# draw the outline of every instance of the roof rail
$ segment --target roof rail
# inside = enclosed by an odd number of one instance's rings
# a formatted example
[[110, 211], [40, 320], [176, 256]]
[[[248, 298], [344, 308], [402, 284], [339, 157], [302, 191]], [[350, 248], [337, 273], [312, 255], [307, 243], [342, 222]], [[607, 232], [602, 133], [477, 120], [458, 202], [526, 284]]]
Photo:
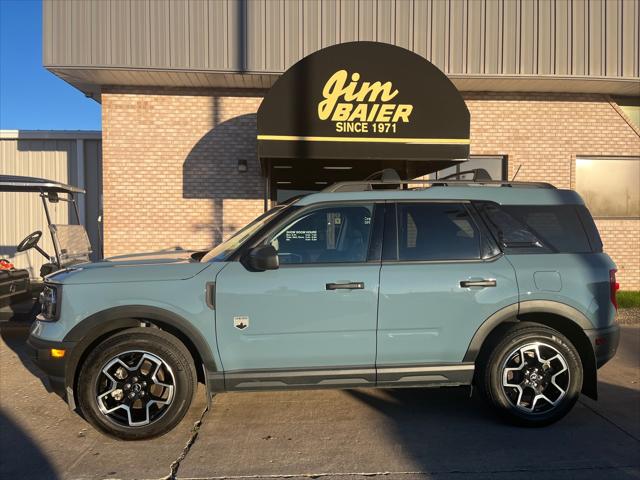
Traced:
[[431, 180], [373, 180], [337, 182], [322, 190], [322, 192], [334, 192], [347, 191], [352, 192], [374, 190], [373, 185], [378, 185], [389, 186], [396, 185], [400, 187], [406, 185], [420, 185], [422, 188], [440, 186], [493, 186], [534, 188], [551, 189], [557, 189], [551, 183], [542, 182], [510, 181], [487, 180], [483, 181], [450, 180], [448, 179], [435, 179]]

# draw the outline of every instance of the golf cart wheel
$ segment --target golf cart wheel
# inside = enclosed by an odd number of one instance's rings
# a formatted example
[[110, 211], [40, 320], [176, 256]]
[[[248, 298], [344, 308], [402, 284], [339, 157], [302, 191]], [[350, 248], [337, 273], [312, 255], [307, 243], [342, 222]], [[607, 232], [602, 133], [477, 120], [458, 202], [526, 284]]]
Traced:
[[165, 434], [178, 424], [190, 407], [197, 385], [197, 375], [189, 352], [179, 340], [163, 331], [153, 328], [132, 328], [120, 332], [107, 339], [95, 347], [82, 365], [78, 379], [78, 402], [82, 413], [92, 425], [106, 434], [126, 440], [137, 440], [155, 437]]
[[556, 422], [567, 414], [577, 401], [582, 387], [583, 371], [579, 355], [576, 349], [568, 339], [557, 331], [545, 326], [533, 323], [523, 322], [515, 325], [508, 330], [489, 355], [485, 364], [481, 367], [479, 379], [481, 389], [489, 401], [511, 422], [525, 426], [544, 426]]

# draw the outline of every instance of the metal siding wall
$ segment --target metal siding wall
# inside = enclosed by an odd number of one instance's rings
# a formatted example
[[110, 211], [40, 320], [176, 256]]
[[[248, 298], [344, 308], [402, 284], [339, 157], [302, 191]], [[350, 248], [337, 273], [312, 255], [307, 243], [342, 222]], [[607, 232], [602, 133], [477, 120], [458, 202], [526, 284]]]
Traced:
[[377, 0], [376, 10], [377, 8], [376, 35], [375, 40], [380, 42], [393, 43], [393, 27], [392, 23], [393, 15], [393, 4], [386, 0]]
[[149, 15], [150, 55], [151, 65], [156, 67], [169, 66], [171, 65], [170, 47], [171, 43], [169, 13], [169, 0], [155, 0], [150, 2]]
[[413, 51], [426, 58], [430, 51], [430, 37], [428, 33], [429, 31], [431, 15], [431, 4], [424, 2], [416, 2], [414, 10], [413, 46]]
[[340, 43], [338, 38], [339, 32], [338, 28], [339, 22], [337, 4], [336, 2], [321, 2], [321, 48]]
[[188, 13], [190, 2], [178, 0], [170, 0], [169, 5], [169, 28], [167, 32], [170, 38], [170, 67], [181, 69], [193, 68], [189, 62], [189, 53], [190, 49], [189, 36], [190, 25]]
[[432, 9], [431, 34], [431, 46], [430, 61], [443, 71], [449, 72], [449, 24], [450, 14], [449, 10], [450, 2], [434, 2]]
[[408, 0], [399, 0], [395, 6], [395, 20], [394, 24], [395, 36], [395, 44], [404, 48], [409, 49], [413, 48], [412, 35], [413, 27], [414, 3]]
[[[626, 0], [622, 0], [622, 9], [621, 18], [622, 32], [620, 32], [621, 44], [622, 52], [620, 57], [622, 64], [622, 75], [627, 76], [640, 76], [640, 1]], [[628, 45], [634, 45], [638, 46], [635, 50]]]
[[297, 2], [285, 2], [283, 8], [284, 22], [283, 35], [284, 53], [283, 64], [288, 65], [295, 63], [298, 59], [303, 57], [303, 41], [304, 37], [303, 30], [303, 5]]
[[502, 48], [502, 37], [503, 29], [501, 19], [503, 7], [502, 0], [487, 0], [485, 4], [485, 17], [483, 37], [485, 38], [484, 59], [484, 64], [481, 73], [488, 74], [497, 74], [501, 72], [502, 58], [503, 51]]
[[131, 28], [131, 63], [135, 65], [147, 66], [151, 66], [151, 58], [150, 43], [151, 39], [150, 30], [150, 0], [137, 0], [130, 3], [130, 18], [131, 26], [136, 28]]
[[[18, 268], [28, 268], [32, 277], [39, 276], [39, 268], [45, 261], [44, 257], [34, 250], [22, 253], [15, 253], [15, 247], [22, 239], [35, 230], [41, 230], [43, 235], [40, 245], [48, 253], [53, 254], [53, 248], [47, 226], [45, 214], [39, 195], [35, 193], [0, 193], [0, 216], [2, 223], [0, 230], [0, 257], [7, 258]], [[76, 164], [75, 140], [10, 140], [0, 139], [0, 173], [47, 178], [65, 183], [69, 182], [70, 173]], [[69, 219], [68, 203], [61, 202], [51, 207], [52, 222], [57, 223], [67, 223]]]
[[355, 0], [348, 2], [339, 2], [339, 24], [340, 34], [339, 38], [341, 43], [356, 41], [358, 40], [359, 30], [358, 17], [359, 5], [357, 0]]
[[359, 0], [359, 8], [357, 22], [358, 20], [358, 40], [375, 41], [376, 39], [376, 34], [377, 4], [376, 0]]
[[302, 38], [303, 46], [303, 56], [305, 56], [321, 48], [322, 48], [322, 41], [321, 6], [320, 2], [305, 2], [302, 4], [303, 26]]
[[[447, 57], [449, 73], [462, 73], [466, 70], [467, 58], [466, 59], [467, 47], [466, 40], [470, 33], [467, 28], [467, 19], [468, 21], [467, 10], [468, 6], [466, 2], [453, 2], [450, 7], [449, 23], [450, 31], [450, 46], [447, 50]], [[476, 2], [479, 7], [482, 2]]]
[[322, 47], [354, 40], [373, 40], [397, 44], [423, 55], [447, 73], [466, 74], [588, 75], [614, 77], [639, 75], [639, 0], [423, 0], [310, 0], [302, 2], [279, 0], [90, 0], [81, 3], [67, 0], [44, 0], [44, 63], [51, 66], [107, 66], [226, 71], [281, 72], [304, 56]]
[[540, 74], [552, 74], [554, 70], [554, 62], [553, 37], [555, 33], [553, 28], [554, 22], [554, 10], [555, 3], [550, 0], [539, 0], [538, 9], [537, 28], [537, 54], [535, 58], [535, 64], [532, 68]]
[[[572, 61], [578, 53], [578, 49], [584, 47], [581, 40], [577, 45], [575, 40], [571, 40], [576, 28], [576, 22], [574, 17], [572, 29], [554, 28], [552, 35], [556, 46], [551, 48], [554, 56], [553, 62], [554, 70], [551, 72], [560, 75], [568, 75], [571, 69]], [[568, 25], [571, 14], [572, 5], [567, 2], [556, 2], [552, 17], [556, 25]], [[573, 49], [573, 55], [570, 53]], [[573, 48], [569, 48], [572, 44]]]
[[[65, 183], [74, 183], [77, 176], [76, 139], [47, 139], [43, 140], [3, 138], [0, 141], [0, 173], [45, 178]], [[29, 269], [32, 277], [39, 277], [40, 266], [46, 261], [43, 256], [34, 250], [22, 253], [15, 253], [15, 246], [32, 231], [41, 230], [43, 235], [40, 245], [47, 253], [53, 254], [53, 248], [41, 199], [37, 193], [0, 193], [0, 217], [2, 221], [0, 228], [0, 258], [9, 258], [16, 267]], [[92, 243], [98, 250], [101, 241], [97, 221], [102, 186], [101, 171], [101, 139], [85, 139], [84, 144], [86, 194], [86, 224]], [[69, 204], [62, 202], [49, 205], [53, 223], [68, 223], [71, 217], [75, 223], [75, 215], [71, 215]]]

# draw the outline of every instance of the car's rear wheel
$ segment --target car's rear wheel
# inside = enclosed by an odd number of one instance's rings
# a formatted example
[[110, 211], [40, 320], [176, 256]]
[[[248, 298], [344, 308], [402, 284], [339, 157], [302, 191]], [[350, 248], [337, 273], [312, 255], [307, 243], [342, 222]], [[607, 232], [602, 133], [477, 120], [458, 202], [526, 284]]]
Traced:
[[508, 419], [521, 425], [530, 426], [542, 426], [550, 424], [564, 417], [576, 403], [582, 387], [583, 371], [579, 355], [575, 347], [564, 335], [548, 327], [534, 323], [522, 322], [511, 327], [497, 343], [481, 367], [479, 380], [481, 389], [490, 402]]
[[105, 433], [126, 440], [144, 439], [163, 435], [179, 423], [188, 410], [196, 389], [197, 379], [195, 368], [188, 350], [179, 340], [163, 331], [153, 328], [134, 328], [119, 332], [96, 346], [83, 363], [78, 379], [78, 398], [79, 406], [86, 419], [94, 426]]

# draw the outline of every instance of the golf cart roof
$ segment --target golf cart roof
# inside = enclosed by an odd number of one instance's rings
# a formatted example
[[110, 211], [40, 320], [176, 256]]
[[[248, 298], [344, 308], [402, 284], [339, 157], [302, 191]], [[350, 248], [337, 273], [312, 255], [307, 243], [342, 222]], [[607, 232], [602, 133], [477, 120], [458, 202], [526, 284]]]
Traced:
[[0, 192], [41, 192], [48, 193], [52, 192], [59, 193], [86, 193], [84, 189], [54, 181], [40, 178], [22, 176], [4, 175], [0, 175]]

